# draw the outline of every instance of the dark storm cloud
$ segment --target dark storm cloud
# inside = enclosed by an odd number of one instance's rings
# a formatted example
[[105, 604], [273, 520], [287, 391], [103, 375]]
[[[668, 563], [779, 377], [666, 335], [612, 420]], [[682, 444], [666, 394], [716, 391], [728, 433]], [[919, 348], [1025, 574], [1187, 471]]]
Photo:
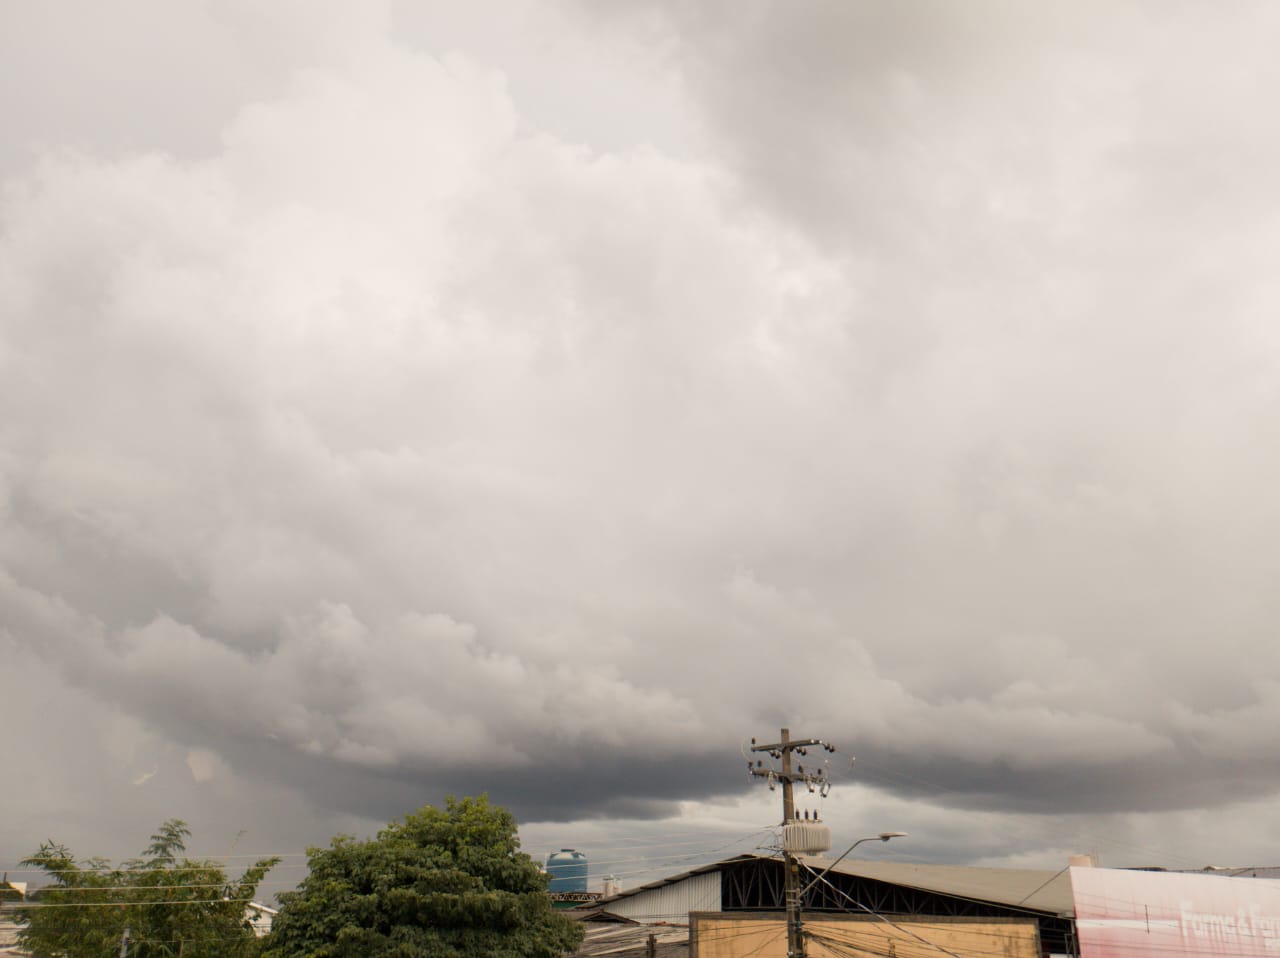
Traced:
[[[1273, 773], [1261, 762], [1242, 762], [1237, 755], [1215, 756], [1190, 747], [1184, 754], [1146, 757], [1137, 773], [1125, 762], [1083, 762], [1028, 769], [1015, 767], [1009, 762], [978, 763], [943, 757], [923, 762], [918, 756], [888, 753], [874, 748], [866, 750], [867, 779], [909, 798], [926, 798], [960, 808], [995, 809], [1044, 814], [1140, 813], [1211, 807], [1238, 797], [1271, 794], [1275, 786]], [[894, 777], [886, 780], [875, 775], [877, 766], [894, 769]]]
[[[638, 76], [666, 72], [650, 108], [675, 150], [609, 117], [600, 136], [615, 152], [546, 133], [590, 127], [581, 113], [556, 114], [556, 86], [509, 36], [485, 51], [482, 29], [419, 12], [338, 4], [255, 9], [232, 3], [177, 32], [219, 62], [244, 37], [251, 77], [210, 83], [181, 122], [135, 109], [124, 128], [99, 129], [68, 107], [18, 124], [34, 161], [8, 159], [0, 219], [0, 619], [12, 690], [34, 677], [68, 700], [91, 753], [101, 735], [113, 807], [223, 798], [241, 810], [270, 795], [259, 823], [297, 837], [307, 822], [363, 827], [445, 794], [487, 791], [528, 820], [645, 819], [723, 804], [759, 825], [737, 745], [783, 725], [838, 741], [957, 857], [974, 848], [936, 813], [1006, 814], [1018, 830], [999, 855], [1069, 848], [1079, 834], [1044, 840], [1036, 815], [1212, 814], [1216, 787], [1262, 797], [1278, 787], [1267, 731], [1280, 713], [1275, 485], [1279, 350], [1271, 273], [1274, 118], [1228, 108], [1275, 84], [1267, 8], [1221, 23], [1188, 6], [1158, 20], [1132, 4], [1037, 13], [1024, 5], [747, 4], [615, 13], [521, 10], [602, 88], [642, 95]], [[112, 717], [93, 729], [95, 701]]]
[[[1269, 794], [1275, 788], [1255, 725], [1276, 711], [1273, 643], [1276, 512], [1267, 493], [1279, 463], [1267, 436], [1277, 418], [1277, 341], [1266, 314], [1275, 301], [1261, 244], [1274, 239], [1275, 182], [1255, 175], [1280, 146], [1280, 129], [1257, 97], [1280, 83], [1268, 49], [1275, 11], [1255, 6], [1240, 21], [1191, 5], [1103, 4], [1055, 10], [1018, 4], [817, 4], [804, 11], [763, 3], [669, 7], [670, 46], [722, 160], [739, 175], [743, 200], [762, 203], [826, 247], [857, 291], [845, 321], [843, 429], [829, 437], [825, 469], [855, 468], [857, 488], [801, 554], [752, 563], [759, 577], [822, 595], [825, 608], [865, 645], [880, 674], [901, 684], [909, 705], [887, 700], [888, 718], [862, 709], [851, 735], [872, 758], [940, 783], [948, 798], [992, 807], [1101, 810], [1211, 806], [1225, 794]], [[809, 701], [806, 710], [835, 719], [841, 708]]]

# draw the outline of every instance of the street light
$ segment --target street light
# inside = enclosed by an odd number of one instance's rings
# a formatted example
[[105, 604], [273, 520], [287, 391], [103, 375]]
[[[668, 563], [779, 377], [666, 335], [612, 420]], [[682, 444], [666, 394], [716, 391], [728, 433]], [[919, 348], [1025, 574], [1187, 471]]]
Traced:
[[872, 841], [888, 842], [892, 838], [907, 837], [907, 833], [894, 831], [880, 832], [877, 836], [866, 837], [857, 840], [821, 872], [816, 875], [813, 880], [801, 889], [799, 897], [803, 901], [803, 896], [816, 884], [823, 879], [830, 870], [854, 850], [859, 845], [865, 842]]

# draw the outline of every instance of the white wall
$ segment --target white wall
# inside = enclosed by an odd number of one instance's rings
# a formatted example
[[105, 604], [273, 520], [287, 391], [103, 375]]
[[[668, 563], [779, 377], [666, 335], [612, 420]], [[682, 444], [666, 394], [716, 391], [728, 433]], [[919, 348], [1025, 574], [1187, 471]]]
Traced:
[[719, 871], [710, 871], [653, 889], [642, 891], [623, 899], [602, 906], [606, 911], [644, 923], [668, 922], [687, 923], [690, 911], [720, 912], [721, 908], [721, 875]]

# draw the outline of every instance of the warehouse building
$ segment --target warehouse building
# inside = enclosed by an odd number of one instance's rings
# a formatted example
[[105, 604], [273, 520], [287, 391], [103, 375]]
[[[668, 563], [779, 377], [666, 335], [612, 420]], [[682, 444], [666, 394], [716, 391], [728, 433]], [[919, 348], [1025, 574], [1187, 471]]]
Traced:
[[[950, 922], [977, 922], [959, 933], [989, 935], [982, 947], [966, 949], [974, 954], [1005, 954], [1008, 940], [1024, 941], [1029, 929], [1037, 939], [1036, 954], [1075, 954], [1071, 881], [1066, 868], [1059, 871], [857, 861], [807, 857], [804, 862], [814, 875], [830, 867], [830, 871], [803, 896], [806, 928], [822, 914], [846, 922], [852, 913], [891, 915], [901, 925], [905, 919]], [[726, 928], [730, 919], [760, 922], [783, 913], [784, 876], [781, 859], [760, 855], [742, 855], [696, 869], [601, 900], [582, 915], [589, 920], [611, 917], [641, 923], [697, 924], [703, 930]], [[769, 933], [762, 924], [737, 928], [741, 941]], [[843, 929], [836, 934], [872, 934], [864, 928]], [[691, 941], [691, 958], [699, 958], [696, 941]], [[721, 948], [707, 956], [734, 954]]]
[[[1055, 871], [837, 860], [806, 855], [802, 916], [810, 956], [871, 954], [899, 958], [945, 954], [967, 958], [1033, 958], [1044, 955], [1071, 955], [1083, 958], [1167, 958], [1215, 956], [1226, 958], [1276, 958], [1280, 953], [1280, 881], [1265, 877], [1272, 868], [1209, 869], [1196, 873], [1076, 866]], [[689, 958], [771, 958], [785, 953], [784, 874], [781, 859], [759, 855], [744, 855], [708, 865], [604, 899], [580, 915], [585, 920], [688, 927]]]

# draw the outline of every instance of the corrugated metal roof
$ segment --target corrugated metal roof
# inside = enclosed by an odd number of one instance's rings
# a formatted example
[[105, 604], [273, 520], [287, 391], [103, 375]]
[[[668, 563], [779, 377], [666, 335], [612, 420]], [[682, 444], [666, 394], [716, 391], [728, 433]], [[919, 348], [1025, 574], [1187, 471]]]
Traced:
[[[1024, 869], [1011, 869], [851, 860], [846, 859], [835, 865], [832, 871], [949, 896], [1032, 910], [1057, 915], [1072, 914], [1074, 909], [1069, 873], [1065, 867], [1059, 871]], [[600, 900], [594, 907], [606, 911], [610, 902], [681, 881], [691, 876], [719, 869], [733, 862], [773, 856], [745, 854], [707, 865]], [[829, 866], [834, 859], [808, 855], [801, 860], [817, 872]]]
[[0, 916], [0, 956], [23, 956], [30, 954], [18, 948], [17, 943], [18, 926], [6, 918]]
[[586, 909], [590, 911], [603, 910], [608, 912], [607, 903], [614, 902], [647, 891], [676, 883], [690, 877], [712, 871], [720, 870], [724, 865], [734, 862], [756, 858], [767, 858], [771, 856], [744, 854], [695, 868], [667, 878], [662, 879], [622, 891], [613, 896], [601, 898]]
[[[1074, 903], [1069, 873], [1066, 867], [1058, 871], [1022, 869], [987, 868], [983, 867], [844, 860], [836, 864], [831, 871], [944, 895], [1061, 915], [1074, 913]], [[819, 872], [830, 864], [832, 859], [814, 856], [802, 859], [803, 863]]]
[[720, 911], [722, 898], [721, 885], [722, 875], [718, 870], [712, 869], [707, 871], [674, 880], [646, 890], [641, 894], [615, 900], [600, 910], [628, 919], [647, 924], [657, 924], [674, 921], [686, 921], [691, 911]]
[[584, 943], [575, 954], [576, 958], [637, 958], [645, 955], [649, 934], [654, 936], [658, 947], [657, 951], [660, 958], [677, 958], [688, 955], [689, 928], [685, 925], [667, 926], [648, 926], [587, 923]]

